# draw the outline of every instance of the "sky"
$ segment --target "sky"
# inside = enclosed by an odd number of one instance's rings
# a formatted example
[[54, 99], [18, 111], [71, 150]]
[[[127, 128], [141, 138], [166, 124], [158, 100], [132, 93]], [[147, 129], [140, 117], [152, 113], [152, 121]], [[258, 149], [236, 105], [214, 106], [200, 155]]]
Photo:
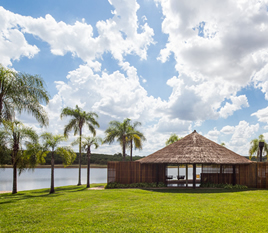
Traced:
[[[173, 132], [182, 137], [196, 130], [200, 134], [218, 143], [225, 143], [226, 147], [243, 156], [247, 156], [251, 140], [263, 134], [268, 141], [268, 11], [268, 1], [259, 1], [181, 0], [81, 0], [76, 1], [64, 0], [53, 1], [17, 0], [0, 0], [0, 63], [4, 66], [17, 71], [40, 75], [45, 81], [50, 97], [50, 103], [44, 107], [49, 117], [49, 127], [41, 128], [35, 119], [29, 115], [23, 114], [17, 117], [25, 124], [32, 127], [39, 133], [47, 131], [60, 135], [70, 118], [60, 119], [61, 108], [78, 106], [87, 111], [92, 111], [98, 114], [100, 127], [97, 131], [97, 136], [104, 138], [106, 130], [112, 120], [122, 121], [126, 118], [143, 123], [139, 129], [147, 139], [141, 151], [134, 151], [134, 155], [146, 156], [164, 147], [166, 141]], [[111, 145], [102, 145], [92, 152], [112, 154], [122, 152], [118, 142]], [[76, 138], [71, 134], [67, 144]], [[90, 135], [89, 131], [84, 129], [84, 135]]]

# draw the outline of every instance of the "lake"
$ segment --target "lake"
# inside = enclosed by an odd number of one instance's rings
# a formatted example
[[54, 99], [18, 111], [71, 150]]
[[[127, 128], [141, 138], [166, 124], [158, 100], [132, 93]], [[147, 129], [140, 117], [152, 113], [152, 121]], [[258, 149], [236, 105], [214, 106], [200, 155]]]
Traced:
[[[30, 170], [24, 171], [18, 178], [17, 186], [19, 191], [37, 189], [46, 188], [50, 188], [50, 182], [51, 168], [36, 168], [34, 171]], [[55, 178], [54, 182], [55, 187], [71, 185], [76, 185], [78, 182], [78, 168], [55, 168], [55, 172], [54, 176]], [[12, 181], [13, 173], [12, 175], [13, 169], [11, 168], [0, 168], [0, 191], [12, 191]], [[107, 183], [107, 168], [91, 168], [90, 183]], [[176, 175], [177, 177], [178, 169], [176, 168], [168, 168], [168, 175], [173, 175], [175, 179]], [[82, 184], [86, 184], [86, 174], [87, 170], [86, 168], [82, 168]], [[192, 179], [192, 168], [188, 168], [188, 175], [189, 179]], [[185, 175], [185, 168], [180, 168], [180, 175]], [[200, 174], [202, 168], [197, 168], [197, 174]]]

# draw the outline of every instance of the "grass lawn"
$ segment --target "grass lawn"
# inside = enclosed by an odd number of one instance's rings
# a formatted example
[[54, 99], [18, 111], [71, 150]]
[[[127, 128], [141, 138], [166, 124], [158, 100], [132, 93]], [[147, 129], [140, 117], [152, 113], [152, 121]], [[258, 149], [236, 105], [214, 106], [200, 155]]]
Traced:
[[19, 192], [17, 195], [7, 194], [0, 194], [0, 232], [21, 232], [25, 231], [30, 232], [268, 232], [268, 190], [252, 190], [235, 192], [222, 189], [198, 189], [194, 190], [178, 189], [164, 189], [152, 190], [130, 189], [106, 190], [88, 190], [83, 186], [69, 186], [65, 187], [56, 188], [56, 194], [48, 194], [49, 190], [45, 189]]

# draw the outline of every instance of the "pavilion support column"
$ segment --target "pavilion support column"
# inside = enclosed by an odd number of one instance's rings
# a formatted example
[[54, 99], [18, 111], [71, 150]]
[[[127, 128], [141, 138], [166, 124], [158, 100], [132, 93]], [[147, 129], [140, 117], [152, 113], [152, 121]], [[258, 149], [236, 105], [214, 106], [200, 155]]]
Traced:
[[236, 185], [236, 167], [237, 166], [233, 165], [233, 185]]
[[156, 164], [156, 181], [158, 187], [159, 181], [159, 164]]
[[179, 186], [179, 179], [180, 173], [179, 172], [180, 164], [178, 164], [178, 178], [177, 176], [178, 181], [177, 186]]
[[220, 166], [220, 178], [218, 183], [224, 183], [223, 179], [222, 168], [222, 163]]
[[188, 164], [186, 164], [186, 187], [188, 187]]
[[193, 189], [197, 188], [196, 187], [196, 164], [193, 164]]

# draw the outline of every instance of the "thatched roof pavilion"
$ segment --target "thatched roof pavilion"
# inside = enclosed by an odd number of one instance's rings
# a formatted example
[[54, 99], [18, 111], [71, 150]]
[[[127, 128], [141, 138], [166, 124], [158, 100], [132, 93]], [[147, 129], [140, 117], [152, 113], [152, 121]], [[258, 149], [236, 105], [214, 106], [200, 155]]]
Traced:
[[183, 164], [228, 164], [232, 165], [239, 164], [249, 164], [253, 162], [240, 155], [210, 140], [199, 134], [195, 130], [191, 133], [180, 140], [159, 150], [152, 154], [137, 161], [141, 163], [148, 163]]

